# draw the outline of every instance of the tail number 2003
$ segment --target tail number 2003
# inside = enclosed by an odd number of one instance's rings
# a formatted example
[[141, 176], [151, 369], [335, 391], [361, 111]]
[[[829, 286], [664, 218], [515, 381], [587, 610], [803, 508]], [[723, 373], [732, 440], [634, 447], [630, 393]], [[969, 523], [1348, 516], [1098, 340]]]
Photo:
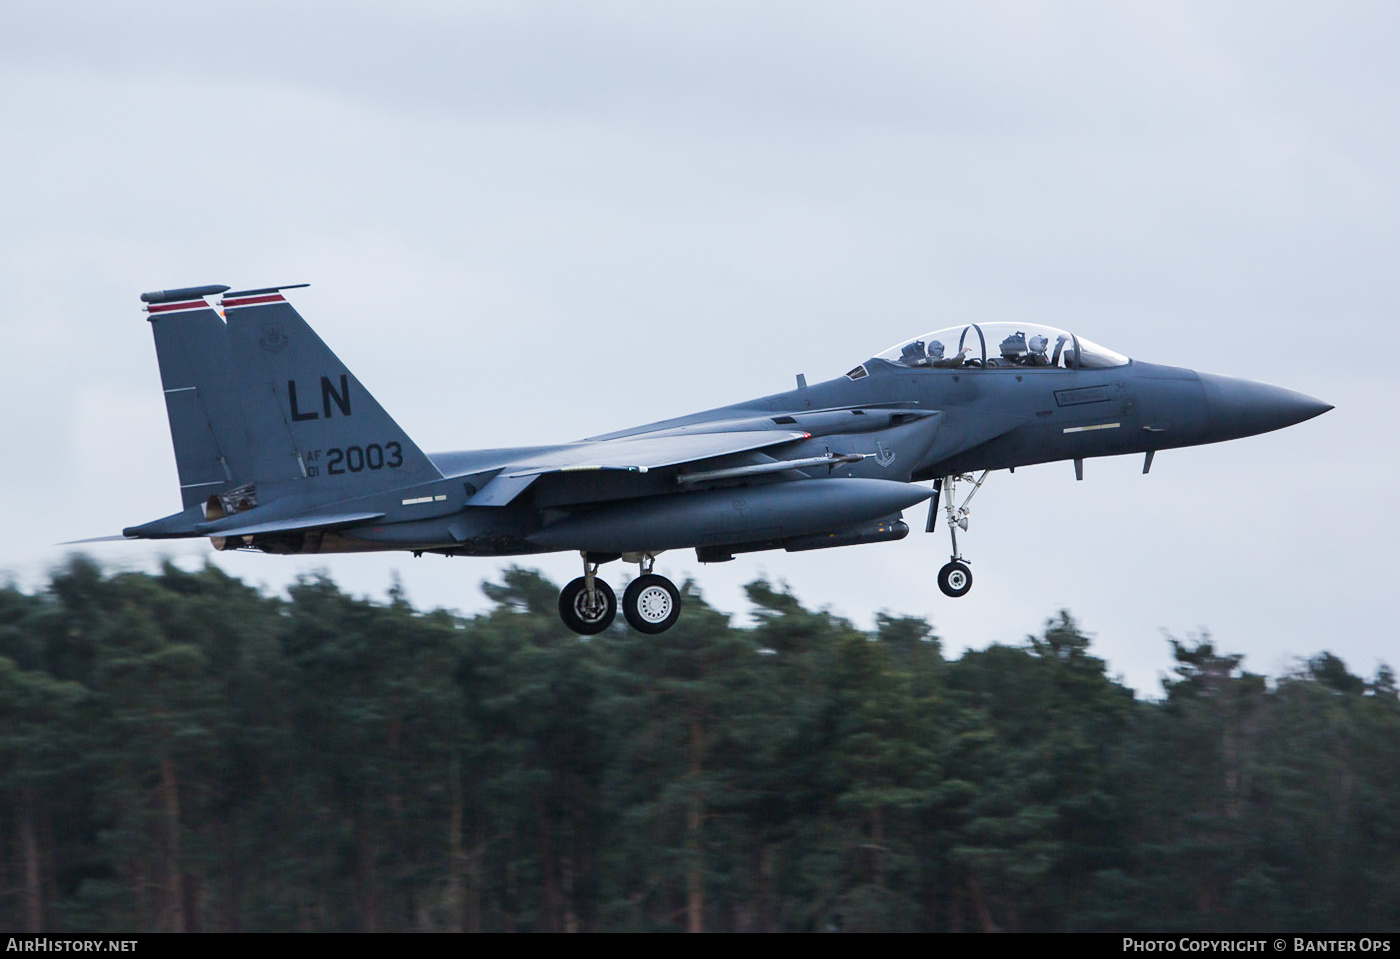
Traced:
[[375, 470], [386, 468], [397, 468], [403, 466], [403, 455], [400, 443], [392, 441], [382, 445], [378, 444], [369, 444], [363, 447], [351, 446], [344, 448], [331, 448], [326, 451], [327, 459], [326, 472], [330, 475], [340, 475], [346, 472], [357, 473], [366, 469]]

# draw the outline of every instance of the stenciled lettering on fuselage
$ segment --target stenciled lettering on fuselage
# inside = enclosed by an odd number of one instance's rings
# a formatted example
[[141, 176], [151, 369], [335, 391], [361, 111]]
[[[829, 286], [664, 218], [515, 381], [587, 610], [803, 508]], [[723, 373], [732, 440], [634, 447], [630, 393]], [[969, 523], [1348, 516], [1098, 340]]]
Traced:
[[309, 478], [319, 476], [323, 466], [326, 475], [334, 476], [386, 469], [396, 469], [404, 466], [403, 446], [397, 441], [303, 451], [300, 456], [305, 475]]
[[1110, 401], [1113, 397], [1109, 388], [1105, 386], [1095, 386], [1082, 388], [1055, 391], [1056, 404], [1063, 407], [1097, 403]]
[[401, 443], [390, 441], [383, 444], [373, 443], [363, 446], [354, 445], [342, 448], [331, 448], [326, 451], [326, 471], [328, 475], [340, 475], [347, 472], [356, 473], [366, 470], [394, 469], [403, 466], [403, 457]]
[[339, 390], [328, 376], [320, 376], [320, 381], [322, 408], [320, 412], [313, 410], [303, 411], [299, 409], [297, 385], [295, 380], [289, 379], [287, 383], [287, 394], [292, 420], [296, 422], [315, 420], [323, 416], [328, 419], [332, 416], [332, 403], [342, 416], [347, 417], [352, 416], [347, 374], [340, 374], [339, 379]]

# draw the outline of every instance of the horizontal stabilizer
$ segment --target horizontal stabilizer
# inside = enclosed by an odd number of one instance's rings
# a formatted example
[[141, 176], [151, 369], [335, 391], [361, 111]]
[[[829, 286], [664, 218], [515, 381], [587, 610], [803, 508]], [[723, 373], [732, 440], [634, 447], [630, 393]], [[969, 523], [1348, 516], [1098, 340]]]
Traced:
[[56, 545], [73, 545], [102, 542], [132, 541], [138, 538], [121, 534], [117, 534], [62, 542]]
[[329, 515], [289, 517], [281, 520], [273, 520], [242, 526], [225, 526], [218, 522], [200, 524], [196, 529], [197, 535], [208, 535], [224, 537], [246, 536], [278, 532], [288, 532], [367, 522], [384, 517], [384, 512], [358, 512]]

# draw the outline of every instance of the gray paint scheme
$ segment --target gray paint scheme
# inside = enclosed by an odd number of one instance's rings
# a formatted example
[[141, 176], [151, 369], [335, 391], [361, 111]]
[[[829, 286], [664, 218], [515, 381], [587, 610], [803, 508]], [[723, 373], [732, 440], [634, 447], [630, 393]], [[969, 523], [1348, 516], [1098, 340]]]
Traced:
[[[907, 530], [898, 513], [934, 495], [932, 488], [910, 485], [952, 475], [1066, 459], [1150, 452], [1229, 439], [1287, 426], [1331, 409], [1326, 403], [1277, 387], [1136, 361], [1110, 369], [909, 367], [883, 358], [867, 360], [860, 374], [567, 444], [423, 454], [276, 290], [224, 295], [226, 322], [202, 301], [219, 288], [199, 287], [147, 295], [163, 383], [167, 390], [169, 419], [182, 486], [183, 511], [124, 531], [137, 538], [217, 537], [223, 547], [290, 553], [393, 549], [490, 556], [561, 550], [617, 553], [694, 547], [708, 561], [755, 548], [807, 548], [900, 538]], [[712, 482], [684, 483], [679, 475], [761, 465], [765, 470]], [[839, 454], [848, 462], [784, 469], [780, 464]]]

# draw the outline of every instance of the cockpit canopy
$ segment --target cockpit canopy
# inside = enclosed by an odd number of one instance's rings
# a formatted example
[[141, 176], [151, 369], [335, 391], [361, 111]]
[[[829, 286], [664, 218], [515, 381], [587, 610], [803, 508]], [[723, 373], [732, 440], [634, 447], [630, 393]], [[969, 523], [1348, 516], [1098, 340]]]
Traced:
[[1129, 358], [1062, 330], [1037, 324], [996, 322], [944, 328], [896, 345], [877, 355], [876, 359], [908, 367], [953, 369], [1044, 368], [1073, 369], [1106, 369], [1129, 364]]

